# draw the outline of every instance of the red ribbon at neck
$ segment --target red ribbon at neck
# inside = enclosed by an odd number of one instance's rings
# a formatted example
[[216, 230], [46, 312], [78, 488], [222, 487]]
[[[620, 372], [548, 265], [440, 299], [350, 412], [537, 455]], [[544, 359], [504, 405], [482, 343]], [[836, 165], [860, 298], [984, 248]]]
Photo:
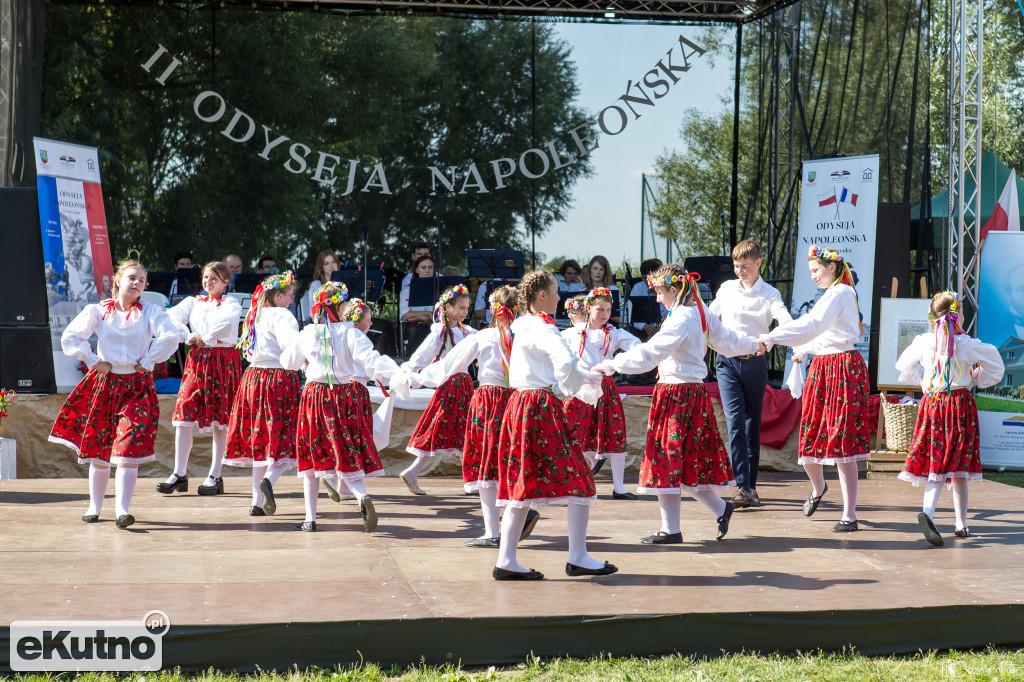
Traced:
[[196, 300], [202, 302], [213, 301], [219, 306], [223, 301], [223, 296], [218, 298], [214, 298], [208, 295], [201, 295], [196, 297]]
[[[107, 299], [99, 304], [103, 309], [104, 311], [101, 319], [105, 319], [109, 315], [116, 317], [117, 310], [116, 305], [116, 301], [113, 299]], [[141, 301], [133, 302], [126, 313], [125, 319], [128, 320], [134, 311], [140, 311], [141, 314], [142, 306]]]
[[541, 319], [548, 324], [555, 325], [555, 321], [553, 317], [546, 313], [542, 312], [537, 312], [536, 315]]

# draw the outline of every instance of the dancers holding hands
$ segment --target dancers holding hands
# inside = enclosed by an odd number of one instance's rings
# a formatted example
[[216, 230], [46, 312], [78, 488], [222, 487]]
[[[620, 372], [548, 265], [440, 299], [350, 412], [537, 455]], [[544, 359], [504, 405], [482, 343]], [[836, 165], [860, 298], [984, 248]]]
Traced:
[[[451, 376], [435, 392], [416, 425], [406, 450], [416, 456], [412, 464], [399, 474], [409, 491], [417, 495], [427, 494], [418, 486], [418, 474], [435, 454], [454, 454], [461, 457], [469, 402], [473, 392], [473, 379], [467, 372], [461, 371]], [[434, 322], [427, 337], [402, 367], [413, 373], [443, 359], [459, 342], [477, 331], [463, 324], [469, 312], [470, 296], [467, 288], [460, 284], [448, 288], [441, 295], [434, 311]]]
[[[154, 365], [168, 359], [175, 351], [180, 340], [180, 332], [161, 306], [141, 301], [147, 278], [146, 270], [136, 260], [125, 260], [119, 264], [112, 281], [111, 298], [85, 307], [66, 328], [60, 339], [64, 353], [85, 363], [89, 370], [68, 397], [52, 428], [49, 441], [69, 446], [77, 453], [79, 463], [89, 464], [89, 507], [82, 521], [95, 524], [99, 519], [112, 464], [117, 466], [115, 481], [115, 514], [117, 528], [127, 528], [136, 522], [129, 510], [140, 464], [155, 460], [154, 444], [158, 426], [159, 404], [152, 376]], [[94, 352], [88, 340], [95, 334], [98, 346]]]
[[617, 372], [631, 374], [644, 373], [657, 367], [659, 378], [651, 404], [645, 453], [641, 466], [638, 493], [658, 495], [662, 521], [661, 530], [640, 540], [644, 544], [682, 544], [680, 525], [681, 493], [686, 491], [712, 511], [718, 523], [717, 540], [723, 539], [728, 531], [734, 506], [720, 497], [733, 483], [732, 469], [718, 430], [711, 402], [703, 381], [707, 373], [704, 357], [710, 342], [719, 354], [730, 356], [749, 355], [763, 352], [763, 346], [750, 337], [726, 329], [715, 315], [704, 309], [696, 283], [699, 278], [674, 263], [660, 267], [648, 280], [648, 285], [655, 290], [657, 301], [669, 309], [669, 315], [649, 341], [598, 364], [595, 369], [607, 375]]
[[272, 487], [282, 473], [296, 464], [295, 447], [295, 432], [301, 388], [299, 373], [282, 368], [281, 357], [283, 350], [293, 344], [299, 332], [297, 320], [288, 308], [294, 303], [295, 279], [292, 271], [265, 278], [252, 294], [252, 304], [246, 316], [239, 344], [250, 365], [244, 372], [232, 409], [229, 421], [226, 464], [252, 468], [252, 505], [249, 512], [251, 516], [273, 515], [277, 510]]
[[808, 255], [808, 266], [811, 278], [825, 292], [809, 312], [799, 318], [780, 325], [759, 339], [769, 347], [774, 344], [794, 346], [793, 361], [800, 364], [807, 354], [813, 354], [802, 396], [798, 457], [812, 483], [812, 491], [804, 504], [803, 513], [809, 517], [814, 513], [828, 488], [824, 478], [823, 465], [836, 465], [843, 494], [843, 514], [839, 522], [831, 529], [835, 532], [853, 532], [858, 530], [856, 510], [858, 479], [858, 461], [870, 459], [867, 412], [868, 371], [862, 357], [854, 347], [863, 335], [857, 296], [849, 263], [834, 249], [811, 246]]
[[357, 500], [366, 533], [377, 527], [377, 515], [372, 501], [366, 492], [364, 478], [382, 476], [384, 472], [373, 438], [373, 420], [368, 392], [358, 377], [366, 377], [387, 384], [400, 369], [392, 359], [377, 352], [364, 332], [355, 326], [361, 319], [370, 317], [368, 306], [360, 299], [354, 299], [346, 305], [347, 289], [343, 284], [330, 282], [317, 289], [311, 311], [314, 323], [305, 327], [290, 346], [284, 349], [280, 359], [284, 369], [293, 371], [305, 367], [306, 381], [299, 406], [296, 446], [299, 475], [303, 480], [306, 513], [304, 521], [294, 527], [302, 531], [316, 531], [316, 513], [319, 478], [323, 479], [333, 501], [340, 501], [339, 477]]
[[167, 312], [190, 347], [186, 360], [172, 421], [175, 431], [175, 450], [174, 469], [167, 481], [157, 484], [157, 490], [165, 494], [188, 491], [187, 464], [193, 442], [193, 430], [212, 431], [213, 449], [209, 475], [197, 492], [201, 495], [212, 495], [225, 492], [221, 475], [227, 443], [227, 432], [232, 407], [241, 375], [241, 357], [236, 347], [241, 306], [234, 297], [226, 294], [231, 278], [231, 272], [223, 262], [210, 262], [203, 269], [202, 280], [204, 295], [188, 297]]
[[527, 273], [519, 284], [519, 303], [522, 314], [511, 326], [514, 337], [509, 363], [509, 384], [514, 390], [502, 419], [498, 447], [498, 506], [507, 507], [502, 521], [499, 557], [492, 574], [495, 580], [536, 580], [544, 578], [542, 573], [522, 567], [517, 560], [517, 546], [532, 506], [567, 504], [569, 559], [564, 570], [568, 576], [612, 574], [618, 570], [614, 565], [594, 559], [587, 551], [586, 537], [590, 503], [597, 498], [592, 473], [570, 442], [567, 425], [556, 392], [562, 396], [575, 395], [586, 383], [599, 384], [600, 376], [583, 374], [578, 367], [578, 359], [559, 334], [553, 319], [559, 301], [557, 281], [551, 273], [541, 270]]
[[915, 338], [896, 361], [902, 383], [919, 384], [924, 395], [920, 404], [914, 434], [904, 468], [898, 478], [918, 486], [924, 483], [923, 511], [918, 514], [918, 522], [927, 541], [937, 547], [945, 544], [934, 523], [934, 514], [943, 483], [953, 490], [956, 536], [970, 537], [966, 516], [968, 505], [968, 481], [982, 479], [978, 414], [971, 387], [985, 388], [997, 384], [1004, 374], [1004, 366], [998, 348], [966, 335], [960, 325], [960, 300], [954, 292], [946, 291], [935, 295], [931, 301], [928, 314], [932, 330]]

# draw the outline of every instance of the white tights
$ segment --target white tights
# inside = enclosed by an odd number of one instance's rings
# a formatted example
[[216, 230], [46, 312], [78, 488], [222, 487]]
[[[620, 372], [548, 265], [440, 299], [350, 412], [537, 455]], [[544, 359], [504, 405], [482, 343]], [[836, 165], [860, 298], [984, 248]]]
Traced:
[[[604, 564], [590, 556], [587, 550], [586, 536], [589, 517], [589, 505], [577, 504], [570, 502], [567, 509], [567, 516], [569, 551], [568, 563], [587, 568], [601, 568]], [[529, 509], [528, 507], [507, 507], [501, 522], [501, 536], [498, 560], [496, 566], [506, 570], [525, 572], [528, 570], [519, 564], [516, 557], [519, 539], [524, 526]]]
[[419, 474], [431, 458], [428, 456], [417, 456], [411, 464], [402, 472], [407, 478], [411, 478], [413, 483], [417, 483]]
[[709, 490], [700, 490], [686, 486], [681, 486], [683, 492], [693, 497], [703, 504], [713, 513], [716, 519], [724, 515], [726, 508], [726, 501], [713, 491]]
[[[968, 481], [964, 478], [953, 478], [951, 484], [953, 492], [955, 519], [955, 526], [957, 530], [967, 527], [966, 515], [968, 506]], [[934, 515], [944, 481], [936, 481], [928, 480], [925, 485], [923, 508], [924, 513], [934, 520]]]
[[122, 464], [118, 465], [115, 477], [115, 512], [117, 517], [127, 515], [132, 496], [135, 488], [138, 474], [138, 464], [128, 465]]
[[99, 515], [102, 509], [106, 489], [109, 481], [111, 470], [109, 464], [105, 463], [99, 464], [97, 460], [93, 460], [90, 464], [89, 473], [90, 505], [86, 513], [89, 515]]
[[478, 489], [484, 524], [484, 534], [480, 537], [484, 539], [498, 537], [500, 534], [500, 523], [499, 510], [496, 504], [498, 490], [497, 487], [481, 487]]
[[[192, 426], [175, 426], [175, 449], [174, 468], [171, 476], [167, 478], [167, 483], [172, 483], [178, 478], [186, 475], [188, 461], [194, 440], [194, 431]], [[216, 484], [214, 479], [221, 476], [226, 451], [227, 435], [227, 430], [214, 427], [212, 433], [213, 446], [210, 471], [203, 485], [212, 486]]]
[[319, 492], [319, 482], [313, 469], [309, 469], [304, 471], [300, 474], [303, 478], [303, 485], [305, 509], [305, 522], [314, 522], [316, 519], [317, 501]]
[[[843, 499], [843, 514], [840, 520], [853, 522], [857, 519], [856, 510], [858, 483], [858, 466], [856, 461], [836, 463]], [[825, 481], [823, 465], [805, 460], [803, 466], [812, 485], [813, 490], [812, 495], [816, 498], [825, 492]]]

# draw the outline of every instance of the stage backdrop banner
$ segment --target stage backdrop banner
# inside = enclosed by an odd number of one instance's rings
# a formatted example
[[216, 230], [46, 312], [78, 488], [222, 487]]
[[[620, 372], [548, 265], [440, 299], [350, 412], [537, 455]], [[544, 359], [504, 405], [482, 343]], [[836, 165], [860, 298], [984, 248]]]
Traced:
[[988, 233], [981, 250], [979, 290], [978, 339], [997, 347], [1003, 360], [1005, 375], [999, 384], [979, 392], [976, 397], [979, 413], [982, 463], [988, 467], [1024, 468], [1024, 232], [993, 232]]
[[[809, 311], [824, 292], [815, 285], [807, 269], [806, 258], [809, 247], [813, 245], [832, 248], [840, 253], [852, 266], [864, 332], [856, 347], [867, 364], [870, 330], [878, 203], [877, 173], [879, 155], [810, 160], [804, 161], [802, 171], [802, 193], [800, 205], [799, 227], [794, 268], [792, 315], [797, 318]], [[790, 361], [787, 357], [786, 377], [789, 373]]]
[[83, 375], [76, 369], [77, 361], [64, 355], [61, 350], [60, 337], [69, 323], [86, 305], [109, 297], [113, 271], [102, 193], [97, 149], [40, 138], [34, 138], [38, 194], [50, 325], [56, 382], [60, 392], [69, 392]]

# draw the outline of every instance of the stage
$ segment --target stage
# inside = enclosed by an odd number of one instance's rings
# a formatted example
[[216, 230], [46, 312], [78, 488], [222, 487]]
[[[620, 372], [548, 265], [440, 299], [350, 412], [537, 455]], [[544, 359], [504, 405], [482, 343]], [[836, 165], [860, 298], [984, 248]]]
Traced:
[[[636, 501], [611, 500], [609, 475], [602, 471], [590, 525], [590, 552], [619, 566], [619, 574], [601, 578], [566, 577], [565, 508], [545, 510], [533, 536], [521, 544], [520, 562], [545, 573], [547, 580], [531, 583], [496, 582], [489, 576], [497, 550], [464, 547], [463, 542], [479, 534], [479, 503], [453, 478], [422, 478], [427, 497], [413, 497], [395, 477], [367, 481], [381, 521], [377, 532], [365, 535], [354, 502], [333, 503], [321, 493], [316, 534], [291, 529], [304, 515], [299, 480], [287, 475], [279, 483], [275, 517], [249, 518], [249, 490], [233, 477], [224, 496], [158, 495], [153, 488], [157, 479], [140, 479], [131, 509], [139, 523], [125, 531], [113, 524], [113, 483], [98, 525], [80, 522], [87, 498], [84, 480], [0, 480], [0, 611], [4, 616], [0, 638], [9, 641], [9, 622], [17, 620], [139, 620], [151, 609], [166, 611], [173, 626], [164, 639], [164, 667], [252, 670], [355, 662], [509, 664], [528, 656], [651, 655], [675, 652], [715, 655], [723, 651], [792, 651], [853, 646], [862, 652], [911, 652], [919, 649], [1024, 644], [1024, 575], [1020, 570], [1024, 540], [1024, 490], [986, 481], [971, 486], [971, 539], [953, 537], [951, 492], [944, 492], [936, 520], [947, 546], [927, 545], [915, 524], [922, 490], [898, 481], [860, 481], [861, 531], [846, 536], [829, 532], [842, 508], [836, 479], [813, 519], [800, 514], [809, 484], [798, 474], [761, 473], [762, 508], [736, 511], [727, 540], [715, 542], [715, 520], [695, 500], [683, 499], [683, 546], [640, 546], [638, 539], [658, 528], [658, 506], [653, 496]], [[8, 641], [0, 641], [2, 656], [9, 656]]]

